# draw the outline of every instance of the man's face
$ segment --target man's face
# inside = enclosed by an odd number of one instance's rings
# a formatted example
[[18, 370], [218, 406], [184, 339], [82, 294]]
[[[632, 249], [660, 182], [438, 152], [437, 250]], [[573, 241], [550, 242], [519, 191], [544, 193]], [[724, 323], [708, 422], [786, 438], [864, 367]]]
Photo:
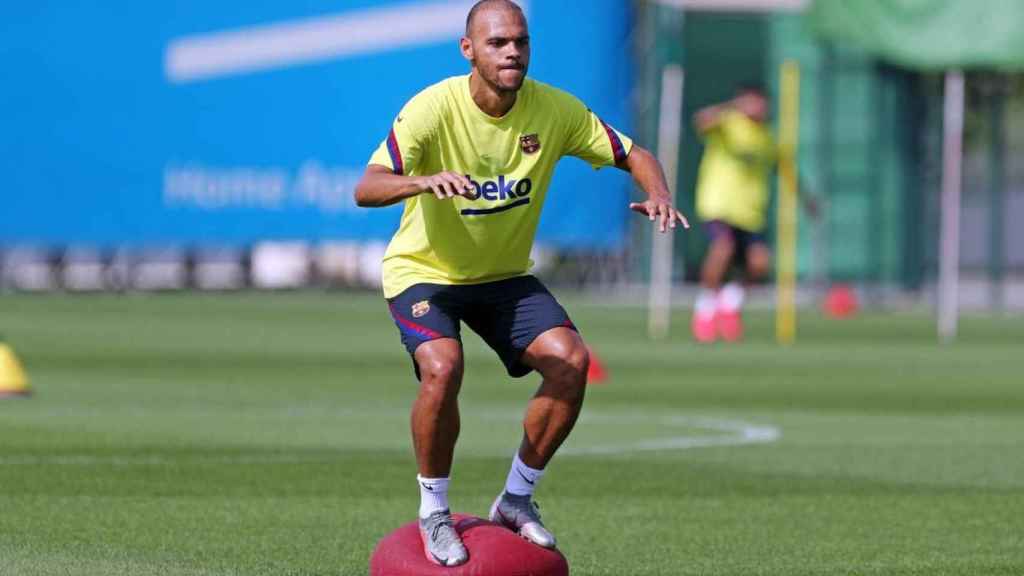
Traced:
[[530, 47], [527, 23], [521, 12], [508, 7], [496, 6], [482, 9], [475, 17], [468, 35], [462, 42], [462, 50], [465, 57], [471, 61], [481, 77], [490, 85], [500, 92], [515, 92], [519, 90], [526, 76], [530, 58]]
[[735, 107], [742, 113], [752, 119], [763, 122], [767, 118], [768, 112], [768, 103], [766, 98], [758, 92], [752, 91], [743, 91], [734, 100]]

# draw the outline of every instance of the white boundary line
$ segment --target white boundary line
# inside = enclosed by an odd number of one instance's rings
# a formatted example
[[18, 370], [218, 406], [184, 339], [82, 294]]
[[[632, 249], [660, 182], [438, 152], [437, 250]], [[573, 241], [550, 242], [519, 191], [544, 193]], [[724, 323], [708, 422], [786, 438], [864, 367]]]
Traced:
[[661, 420], [667, 426], [696, 428], [716, 432], [712, 434], [695, 436], [685, 435], [648, 439], [628, 443], [581, 447], [567, 446], [559, 451], [558, 455], [615, 455], [654, 451], [673, 451], [707, 447], [736, 446], [777, 442], [781, 437], [781, 432], [778, 427], [749, 424], [741, 421], [698, 417], [672, 416]]
[[[660, 423], [668, 428], [685, 428], [705, 430], [710, 434], [665, 436], [615, 444], [588, 446], [565, 446], [559, 451], [558, 456], [621, 455], [657, 451], [678, 451], [698, 448], [736, 446], [772, 443], [781, 439], [781, 430], [775, 426], [757, 425], [737, 420], [677, 415], [661, 416]], [[159, 466], [279, 464], [321, 463], [342, 460], [345, 452], [339, 451], [333, 454], [278, 454], [230, 456], [224, 455], [185, 455], [174, 457], [158, 455], [118, 456], [100, 456], [83, 454], [0, 456], [0, 465], [66, 465]], [[627, 423], [651, 419], [640, 414], [598, 413], [588, 419], [609, 422]]]

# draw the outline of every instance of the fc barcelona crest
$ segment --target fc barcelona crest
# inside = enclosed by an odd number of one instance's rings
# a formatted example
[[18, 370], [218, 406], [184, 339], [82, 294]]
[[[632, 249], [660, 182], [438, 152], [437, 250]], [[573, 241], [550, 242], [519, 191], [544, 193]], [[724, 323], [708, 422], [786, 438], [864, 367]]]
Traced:
[[419, 318], [429, 313], [430, 309], [429, 300], [425, 300], [416, 303], [412, 305], [411, 310], [412, 314], [414, 318]]
[[538, 134], [528, 134], [520, 137], [520, 144], [524, 153], [529, 154], [533, 154], [539, 151], [541, 147], [541, 143]]

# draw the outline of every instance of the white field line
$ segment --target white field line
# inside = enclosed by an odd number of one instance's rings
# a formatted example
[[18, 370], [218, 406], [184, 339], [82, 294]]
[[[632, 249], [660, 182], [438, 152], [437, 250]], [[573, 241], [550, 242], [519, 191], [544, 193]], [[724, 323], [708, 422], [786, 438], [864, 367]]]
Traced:
[[465, 18], [474, 1], [470, 0], [440, 1], [434, 0], [332, 14], [318, 17], [181, 37], [170, 41], [164, 53], [164, 71], [169, 82], [180, 83], [295, 66], [458, 39], [463, 35]]
[[[781, 431], [775, 426], [756, 425], [736, 420], [676, 415], [662, 417], [661, 422], [666, 428], [685, 428], [705, 430], [710, 433], [697, 435], [673, 435], [613, 444], [601, 444], [590, 446], [565, 446], [559, 452], [559, 456], [622, 455], [654, 451], [676, 451], [708, 447], [737, 446], [777, 442], [781, 437]], [[176, 457], [157, 455], [115, 456], [100, 456], [88, 454], [72, 454], [0, 456], [0, 465], [66, 465], [161, 466], [278, 464], [324, 463], [344, 459], [344, 451], [333, 454], [278, 454], [230, 456], [226, 455], [183, 455]], [[639, 421], [637, 414], [603, 413], [589, 419], [604, 422], [630, 423]]]
[[661, 421], [667, 426], [695, 428], [714, 432], [706, 435], [683, 435], [655, 438], [617, 444], [611, 444], [586, 447], [565, 446], [558, 455], [614, 455], [648, 451], [669, 451], [721, 446], [737, 446], [753, 444], [772, 443], [781, 438], [781, 432], [777, 427], [751, 424], [742, 421], [684, 416], [671, 416]]

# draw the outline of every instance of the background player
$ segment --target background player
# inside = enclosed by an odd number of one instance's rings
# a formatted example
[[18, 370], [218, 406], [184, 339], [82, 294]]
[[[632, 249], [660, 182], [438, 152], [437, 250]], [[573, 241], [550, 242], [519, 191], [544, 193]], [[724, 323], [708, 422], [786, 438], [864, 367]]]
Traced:
[[459, 325], [463, 321], [495, 350], [511, 376], [520, 377], [536, 370], [543, 379], [525, 414], [523, 436], [503, 489], [489, 515], [540, 546], [555, 547], [555, 539], [542, 523], [531, 497], [549, 461], [570, 432], [582, 407], [588, 361], [587, 349], [565, 311], [539, 281], [528, 275], [530, 251], [554, 166], [562, 155], [576, 156], [597, 167], [613, 165], [630, 172], [649, 198], [629, 207], [647, 216], [663, 232], [688, 222], [672, 205], [662, 169], [652, 155], [600, 120], [575, 97], [526, 77], [530, 59], [530, 40], [525, 16], [516, 4], [508, 0], [482, 0], [470, 10], [460, 52], [471, 64], [471, 74], [447, 79], [416, 95], [396, 117], [389, 135], [374, 154], [355, 193], [361, 206], [383, 206], [405, 201], [400, 225], [382, 262], [384, 293], [421, 383], [412, 411], [411, 424], [421, 496], [420, 527], [427, 559], [443, 565], [458, 565], [469, 557], [452, 524], [446, 495], [460, 420], [457, 399], [464, 369]]
[[705, 149], [698, 173], [696, 210], [711, 241], [701, 269], [701, 284], [692, 321], [693, 337], [700, 342], [711, 342], [720, 337], [732, 341], [742, 338], [741, 312], [745, 294], [743, 284], [734, 281], [722, 286], [735, 257], [745, 265], [745, 281], [751, 283], [764, 278], [769, 273], [771, 255], [765, 236], [769, 195], [769, 177], [776, 158], [775, 145], [767, 124], [768, 100], [759, 88], [744, 87], [729, 101], [701, 109], [695, 116], [696, 126], [705, 143]]

